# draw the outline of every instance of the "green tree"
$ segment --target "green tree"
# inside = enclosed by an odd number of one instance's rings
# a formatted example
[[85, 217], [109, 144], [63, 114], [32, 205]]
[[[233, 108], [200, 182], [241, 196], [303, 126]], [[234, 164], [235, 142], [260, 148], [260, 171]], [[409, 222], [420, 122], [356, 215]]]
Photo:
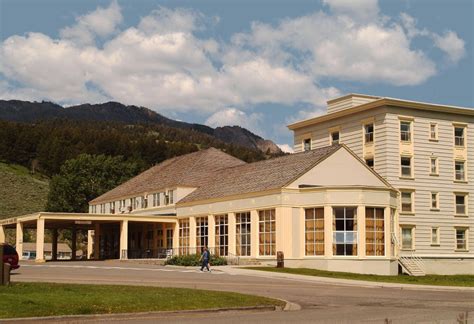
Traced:
[[138, 163], [127, 161], [121, 156], [112, 157], [103, 155], [97, 155], [81, 154], [76, 158], [66, 161], [62, 166], [58, 175], [54, 176], [51, 181], [46, 210], [53, 212], [88, 212], [88, 202], [100, 195], [112, 189], [137, 174], [141, 169]]

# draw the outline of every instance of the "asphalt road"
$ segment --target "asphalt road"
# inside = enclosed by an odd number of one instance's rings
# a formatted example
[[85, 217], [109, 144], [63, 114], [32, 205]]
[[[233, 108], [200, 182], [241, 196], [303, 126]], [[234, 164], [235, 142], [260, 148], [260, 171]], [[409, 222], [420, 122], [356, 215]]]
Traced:
[[[231, 291], [284, 299], [301, 306], [301, 310], [295, 311], [257, 312], [239, 312], [155, 315], [134, 320], [140, 322], [155, 322], [159, 320], [165, 322], [198, 323], [222, 322], [231, 323], [261, 323], [265, 322], [280, 323], [310, 323], [320, 322], [355, 323], [359, 322], [370, 323], [456, 323], [459, 314], [468, 312], [469, 323], [474, 323], [474, 291], [453, 291], [349, 286], [340, 284], [317, 282], [313, 280], [276, 278], [269, 274], [263, 278], [261, 273], [245, 275], [220, 272], [217, 267], [213, 273], [202, 273], [194, 269], [172, 268], [154, 265], [114, 261], [102, 262], [49, 262], [45, 264], [23, 263], [19, 271], [12, 277], [12, 281], [23, 281], [104, 284], [115, 284], [178, 287]], [[130, 318], [123, 319], [109, 319], [109, 321], [130, 322]]]

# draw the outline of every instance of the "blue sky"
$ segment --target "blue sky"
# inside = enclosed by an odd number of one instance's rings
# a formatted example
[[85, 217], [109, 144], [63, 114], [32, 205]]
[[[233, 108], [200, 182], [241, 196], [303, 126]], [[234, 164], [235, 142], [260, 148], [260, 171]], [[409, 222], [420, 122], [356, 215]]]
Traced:
[[378, 1], [374, 0], [266, 1], [168, 1], [136, 0], [132, 1], [36, 0], [0, 0], [0, 99], [47, 100], [65, 105], [114, 101], [145, 106], [172, 118], [216, 126], [238, 124], [280, 144], [292, 144], [292, 134], [285, 128], [288, 123], [323, 113], [328, 99], [352, 92], [469, 107], [474, 107], [474, 67], [472, 51], [474, 24], [474, 2], [467, 0], [424, 0]]

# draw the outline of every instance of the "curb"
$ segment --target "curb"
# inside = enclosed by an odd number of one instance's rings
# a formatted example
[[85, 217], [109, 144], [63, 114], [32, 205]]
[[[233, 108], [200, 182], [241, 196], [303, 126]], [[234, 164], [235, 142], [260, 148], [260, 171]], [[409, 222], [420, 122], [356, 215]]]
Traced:
[[[0, 319], [0, 323], [13, 322], [45, 321], [56, 320], [100, 320], [125, 319], [130, 318], [134, 319], [145, 318], [149, 316], [163, 315], [186, 314], [214, 313], [225, 312], [250, 312], [277, 311], [281, 311], [281, 307], [275, 306], [265, 305], [261, 306], [233, 307], [223, 308], [199, 309], [193, 310], [165, 311], [144, 312], [130, 313], [99, 314], [83, 315], [67, 315], [57, 316], [35, 317], [14, 318]], [[289, 302], [282, 300], [287, 303], [284, 308], [285, 311], [288, 306]]]
[[[474, 292], [474, 287], [452, 286], [421, 285], [414, 284], [394, 283], [369, 281], [329, 278], [306, 275], [282, 273], [258, 270], [236, 268], [239, 270], [232, 274], [239, 275], [261, 277], [270, 277], [298, 281], [314, 282], [315, 283], [331, 285], [350, 286], [369, 288], [390, 288], [395, 289], [416, 290], [439, 291], [470, 291]], [[224, 271], [226, 273], [230, 272]]]

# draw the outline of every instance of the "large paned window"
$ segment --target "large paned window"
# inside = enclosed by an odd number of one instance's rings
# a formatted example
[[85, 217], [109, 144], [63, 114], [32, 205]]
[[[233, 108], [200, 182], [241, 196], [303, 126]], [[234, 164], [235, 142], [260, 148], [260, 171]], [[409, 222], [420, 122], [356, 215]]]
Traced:
[[310, 256], [323, 255], [325, 254], [324, 241], [324, 208], [310, 208], [305, 210], [305, 255]]
[[197, 217], [196, 220], [196, 253], [198, 254], [202, 252], [204, 247], [208, 247], [208, 217], [206, 216], [204, 217]]
[[243, 212], [241, 213], [236, 213], [236, 254], [240, 256], [251, 256], [251, 217], [250, 212]]
[[366, 144], [371, 143], [373, 143], [374, 139], [374, 125], [372, 124], [367, 124], [365, 125], [364, 126], [364, 140]]
[[456, 234], [456, 250], [460, 250], [463, 251], [467, 250], [467, 229], [465, 228], [456, 228], [455, 232]]
[[464, 147], [465, 143], [465, 127], [455, 127], [454, 130], [454, 138], [455, 146], [457, 146]]
[[179, 221], [179, 254], [182, 255], [188, 255], [189, 253], [190, 241], [190, 224], [189, 219], [182, 219], [180, 220]]
[[410, 142], [411, 140], [411, 122], [409, 121], [400, 121], [400, 140], [404, 142]]
[[401, 211], [403, 212], [412, 213], [413, 211], [413, 192], [411, 191], [401, 191]]
[[402, 227], [401, 229], [402, 245], [402, 249], [406, 249], [410, 250], [413, 249], [413, 232], [414, 228], [412, 227]]
[[366, 256], [385, 256], [385, 239], [384, 208], [366, 208], [366, 248]]
[[276, 230], [275, 209], [270, 209], [268, 210], [263, 210], [259, 211], [259, 255], [264, 256], [276, 255]]
[[333, 255], [353, 256], [357, 255], [357, 216], [355, 207], [333, 207], [334, 214], [333, 225]]
[[220, 256], [228, 256], [228, 215], [215, 215], [215, 253]]
[[173, 237], [174, 233], [173, 228], [167, 228], [166, 231], [166, 246], [168, 249], [172, 249], [173, 247]]
[[465, 161], [455, 161], [455, 180], [460, 181], [465, 181]]

